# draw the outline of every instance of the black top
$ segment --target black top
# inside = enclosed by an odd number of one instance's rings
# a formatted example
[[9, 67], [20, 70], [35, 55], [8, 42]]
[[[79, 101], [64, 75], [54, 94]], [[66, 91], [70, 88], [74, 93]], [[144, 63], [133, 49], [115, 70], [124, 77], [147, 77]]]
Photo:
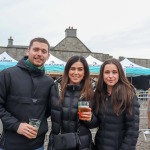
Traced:
[[[51, 116], [52, 124], [52, 132], [56, 134], [58, 134], [60, 130], [60, 124], [62, 124], [62, 129], [63, 133], [77, 132], [78, 124], [78, 101], [80, 97], [81, 85], [69, 85], [68, 83], [67, 88], [65, 93], [65, 97], [61, 107], [59, 107], [59, 110], [56, 106], [56, 101], [59, 101], [58, 94], [57, 96], [52, 98], [52, 102], [54, 102], [53, 104], [55, 104], [54, 106], [52, 105], [52, 109], [51, 107], [52, 112]], [[89, 150], [90, 145], [92, 140], [92, 136], [90, 131], [88, 127], [85, 125], [83, 121], [80, 121], [80, 131], [79, 135], [81, 142], [81, 150]], [[58, 84], [56, 81], [56, 88], [57, 86], [58, 88]], [[58, 122], [60, 122], [59, 126], [58, 123]], [[57, 91], [58, 91], [58, 89], [57, 87]]]
[[[0, 118], [2, 119], [5, 131], [3, 140], [2, 141], [2, 145], [4, 146], [5, 150], [31, 150], [36, 149], [40, 147], [44, 144], [45, 133], [47, 132], [48, 128], [46, 111], [46, 107], [50, 109], [50, 105], [51, 93], [54, 93], [55, 91], [56, 90], [52, 91], [52, 87], [54, 84], [53, 79], [46, 75], [45, 75], [44, 71], [38, 70], [33, 70], [29, 67], [26, 66], [25, 60], [27, 58], [20, 60], [16, 66], [7, 69], [0, 72], [0, 88], [1, 86], [0, 95]], [[36, 118], [41, 120], [41, 124], [39, 129], [38, 132], [37, 138], [31, 140], [22, 135], [18, 134], [17, 131], [18, 127], [21, 122], [29, 122], [29, 118]]]

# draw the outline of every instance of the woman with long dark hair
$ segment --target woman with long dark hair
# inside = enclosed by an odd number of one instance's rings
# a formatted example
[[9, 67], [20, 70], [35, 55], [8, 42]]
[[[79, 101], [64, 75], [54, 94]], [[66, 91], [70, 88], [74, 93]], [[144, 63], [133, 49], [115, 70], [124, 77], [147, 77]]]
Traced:
[[95, 109], [94, 113], [98, 120], [98, 130], [95, 137], [95, 142], [96, 150], [135, 150], [138, 137], [139, 125], [139, 107], [138, 100], [135, 93], [133, 85], [128, 81], [126, 77], [123, 69], [120, 63], [117, 59], [112, 58], [107, 60], [102, 64], [95, 93], [96, 104], [95, 105]]
[[[89, 129], [84, 122], [85, 121], [90, 121], [91, 119], [92, 114], [91, 112], [91, 108], [88, 108], [89, 112], [86, 112], [81, 115], [80, 113], [80, 117], [79, 119], [78, 104], [79, 100], [86, 101], [88, 101], [90, 105], [92, 100], [93, 100], [94, 94], [94, 93], [90, 76], [89, 68], [87, 62], [85, 58], [81, 56], [74, 56], [70, 58], [66, 64], [64, 72], [62, 77], [55, 81], [58, 93], [59, 96], [52, 97], [51, 119], [52, 123], [52, 130], [51, 134], [58, 134], [59, 130], [59, 126], [57, 126], [56, 121], [57, 123], [60, 117], [61, 131], [61, 133], [65, 133], [78, 132], [81, 145], [73, 150], [79, 150], [77, 149], [84, 150], [90, 150], [90, 146], [92, 141], [92, 137], [91, 133]], [[61, 105], [60, 109], [59, 110], [56, 104], [57, 104], [58, 101]], [[50, 144], [52, 143], [50, 140], [49, 145], [49, 150], [52, 145]]]

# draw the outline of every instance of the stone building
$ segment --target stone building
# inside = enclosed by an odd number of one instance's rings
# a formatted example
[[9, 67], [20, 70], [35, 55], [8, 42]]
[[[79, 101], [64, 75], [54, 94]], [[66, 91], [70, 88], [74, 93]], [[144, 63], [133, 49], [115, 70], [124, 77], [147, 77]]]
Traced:
[[[110, 58], [114, 57], [109, 55], [110, 54], [97, 53], [93, 52], [87, 48], [77, 36], [77, 29], [72, 29], [74, 28], [70, 27], [65, 30], [65, 37], [55, 46], [51, 46], [51, 53], [56, 57], [61, 59], [62, 60], [67, 61], [71, 56], [76, 55], [81, 55], [85, 57], [86, 57], [89, 55], [91, 55], [97, 59], [101, 61], [103, 61], [109, 58]], [[8, 40], [8, 44], [5, 48], [4, 46], [0, 46], [0, 54], [4, 52], [6, 52], [12, 57], [17, 60], [20, 60], [25, 54], [26, 56], [26, 51], [28, 47], [28, 44], [27, 46], [19, 45], [13, 45], [13, 39], [11, 36]], [[145, 59], [131, 58], [127, 58], [132, 62], [142, 66], [150, 68], [150, 59]], [[49, 135], [48, 137], [49, 132], [46, 134], [45, 141], [45, 145], [44, 143], [45, 150], [46, 150], [47, 145], [49, 137]], [[48, 120], [49, 124], [49, 131], [50, 131], [51, 124], [50, 119]], [[124, 59], [124, 57], [119, 57], [119, 59], [120, 61]], [[150, 81], [148, 78], [149, 82], [149, 83], [146, 81], [147, 84], [150, 85]], [[139, 82], [139, 79], [138, 80]]]
[[[86, 57], [89, 55], [91, 55], [97, 59], [101, 61], [103, 61], [109, 58], [110, 58], [114, 57], [109, 55], [110, 54], [99, 53], [93, 52], [87, 48], [77, 36], [77, 29], [72, 28], [74, 27], [70, 27], [65, 30], [65, 38], [61, 41], [55, 46], [51, 46], [51, 53], [56, 57], [61, 59], [62, 60], [67, 61], [71, 56], [76, 55], [81, 55], [85, 57]], [[11, 36], [8, 40], [8, 45], [5, 47], [0, 46], [0, 54], [5, 51], [12, 57], [17, 60], [21, 59], [22, 57], [22, 56], [26, 55], [26, 50], [28, 47], [29, 46], [17, 45], [13, 45], [13, 39]], [[139, 65], [150, 68], [150, 59], [145, 59], [131, 58], [127, 58], [131, 61]], [[119, 59], [120, 61], [124, 59], [124, 57], [119, 57]]]

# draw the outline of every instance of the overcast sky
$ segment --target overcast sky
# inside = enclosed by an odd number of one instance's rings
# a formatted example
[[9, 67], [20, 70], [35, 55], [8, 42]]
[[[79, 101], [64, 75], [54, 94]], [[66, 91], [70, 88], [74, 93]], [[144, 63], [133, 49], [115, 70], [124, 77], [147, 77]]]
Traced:
[[9, 37], [12, 36], [14, 40], [14, 45], [28, 45], [32, 38], [41, 36], [45, 38], [49, 41], [51, 46], [55, 46], [58, 43], [65, 38], [65, 29], [71, 26], [77, 30], [77, 37], [93, 52], [98, 52], [112, 55], [113, 57], [117, 58], [121, 56], [132, 58], [141, 58], [150, 59], [150, 54], [149, 56], [150, 48], [150, 0], [0, 0], [0, 46], [7, 46]]

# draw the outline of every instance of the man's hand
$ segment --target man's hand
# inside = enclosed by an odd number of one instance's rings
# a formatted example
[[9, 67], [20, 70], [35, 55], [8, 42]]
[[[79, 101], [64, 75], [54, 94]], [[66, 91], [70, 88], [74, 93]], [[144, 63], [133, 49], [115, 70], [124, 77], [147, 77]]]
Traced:
[[23, 135], [28, 138], [31, 139], [36, 138], [37, 134], [37, 129], [34, 127], [26, 123], [20, 123], [19, 127], [17, 131], [17, 133]]

